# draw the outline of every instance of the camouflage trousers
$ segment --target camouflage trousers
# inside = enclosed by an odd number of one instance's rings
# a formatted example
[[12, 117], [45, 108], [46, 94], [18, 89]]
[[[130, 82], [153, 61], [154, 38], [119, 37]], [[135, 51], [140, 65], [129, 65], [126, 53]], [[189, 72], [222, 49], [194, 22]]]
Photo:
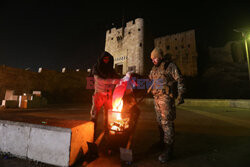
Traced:
[[170, 97], [166, 95], [162, 95], [160, 96], [154, 96], [154, 101], [156, 116], [157, 121], [160, 129], [160, 133], [163, 132], [162, 136], [164, 141], [164, 143], [169, 144], [171, 144], [170, 145], [174, 143], [175, 132], [174, 125], [174, 121], [176, 117], [175, 103], [173, 98]]

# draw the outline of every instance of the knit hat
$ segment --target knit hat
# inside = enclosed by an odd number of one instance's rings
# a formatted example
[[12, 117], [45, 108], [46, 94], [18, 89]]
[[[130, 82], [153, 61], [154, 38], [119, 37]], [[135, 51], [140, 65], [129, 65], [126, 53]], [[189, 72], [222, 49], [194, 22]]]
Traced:
[[157, 58], [161, 58], [159, 59], [163, 58], [163, 53], [162, 49], [161, 49], [157, 47], [156, 48], [155, 47], [151, 53], [151, 59]]

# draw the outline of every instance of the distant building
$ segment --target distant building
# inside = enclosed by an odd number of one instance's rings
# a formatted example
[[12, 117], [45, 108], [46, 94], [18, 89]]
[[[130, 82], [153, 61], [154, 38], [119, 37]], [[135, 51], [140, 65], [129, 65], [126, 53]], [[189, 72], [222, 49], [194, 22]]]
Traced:
[[23, 108], [27, 108], [28, 100], [31, 101], [33, 100], [33, 96], [41, 96], [41, 91], [33, 91], [33, 94], [29, 94], [25, 93], [19, 94], [14, 91], [15, 90], [9, 90], [7, 89], [6, 91], [4, 100], [2, 100], [2, 107], [13, 108], [18, 108], [16, 107]]
[[195, 31], [193, 30], [189, 30], [189, 31], [168, 35], [154, 39], [154, 43], [155, 47], [159, 47], [163, 50], [164, 54], [170, 53], [172, 55], [171, 59], [175, 62], [181, 71], [183, 75], [188, 76], [196, 76], [197, 74], [197, 59], [198, 55], [196, 50], [196, 46]]

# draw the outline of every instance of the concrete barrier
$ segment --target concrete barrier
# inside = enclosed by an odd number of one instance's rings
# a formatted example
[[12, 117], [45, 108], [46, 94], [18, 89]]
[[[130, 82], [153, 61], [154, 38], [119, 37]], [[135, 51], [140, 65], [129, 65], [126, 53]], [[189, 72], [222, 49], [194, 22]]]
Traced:
[[32, 123], [19, 122], [4, 120], [0, 120], [0, 152], [10, 153], [18, 157], [27, 158], [45, 163], [54, 165], [59, 166], [72, 166], [76, 162], [78, 157], [82, 156], [88, 149], [86, 141], [93, 142], [94, 128], [93, 122], [84, 121], [56, 120], [50, 120], [46, 119], [46, 125], [37, 124], [44, 121], [37, 119], [29, 122], [36, 122]]
[[[238, 99], [185, 99], [185, 103], [181, 105], [203, 106], [220, 107], [228, 107], [245, 108], [250, 109], [250, 100]], [[148, 99], [144, 99], [144, 103], [147, 104], [153, 104], [154, 102], [153, 98], [146, 98]]]

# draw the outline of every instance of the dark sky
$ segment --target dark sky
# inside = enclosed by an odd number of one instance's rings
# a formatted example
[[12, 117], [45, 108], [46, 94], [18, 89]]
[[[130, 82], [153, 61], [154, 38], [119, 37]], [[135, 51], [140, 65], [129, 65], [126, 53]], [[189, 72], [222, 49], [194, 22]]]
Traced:
[[249, 26], [250, 22], [250, 14], [249, 5], [244, 2], [228, 2], [224, 4], [217, 4], [211, 1], [207, 2], [192, 3], [179, 1], [175, 3], [155, 1], [148, 3], [135, 3], [135, 1], [118, 1], [111, 3], [105, 2], [83, 1], [39, 1], [32, 0], [28, 1], [0, 1], [0, 51], [1, 63], [12, 67], [37, 69], [42, 66], [46, 68], [58, 70], [63, 67], [76, 68], [90, 67], [104, 48], [105, 34], [112, 24], [120, 26], [123, 15], [126, 22], [134, 18], [141, 17], [145, 20], [153, 37], [157, 37], [192, 29], [196, 30], [196, 38], [200, 38], [200, 41], [212, 46], [220, 46], [229, 40], [240, 39], [240, 34], [233, 32], [233, 28]]

